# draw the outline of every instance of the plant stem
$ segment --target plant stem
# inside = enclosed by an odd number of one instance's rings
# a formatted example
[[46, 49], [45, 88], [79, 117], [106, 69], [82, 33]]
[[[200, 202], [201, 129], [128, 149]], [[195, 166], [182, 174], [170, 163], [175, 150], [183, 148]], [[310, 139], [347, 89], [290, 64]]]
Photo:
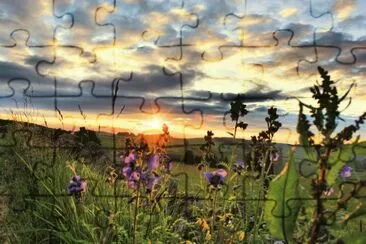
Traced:
[[329, 158], [330, 152], [330, 147], [324, 146], [328, 149], [326, 149], [326, 153], [320, 156], [319, 165], [319, 175], [315, 185], [316, 188], [314, 194], [314, 199], [316, 199], [316, 208], [313, 215], [313, 220], [311, 230], [311, 238], [309, 242], [311, 244], [316, 243], [316, 242], [320, 228], [323, 223], [323, 212], [324, 208], [322, 199], [321, 198], [326, 181], [325, 177], [326, 175], [326, 164]]
[[238, 122], [238, 118], [235, 122], [235, 127], [233, 136], [234, 146], [233, 146], [231, 154], [230, 166], [231, 168], [234, 163], [233, 161], [234, 159], [234, 150], [236, 155], [236, 149], [237, 145], [236, 141], [236, 137]]
[[136, 244], [136, 236], [137, 222], [137, 218], [139, 205], [140, 191], [140, 178], [138, 182], [136, 197], [135, 201], [135, 205], [134, 217], [133, 226], [133, 244]]
[[216, 205], [217, 195], [217, 191], [215, 188], [214, 193], [213, 204], [212, 209], [213, 213], [212, 214], [212, 226], [211, 224], [212, 228], [211, 234], [213, 237], [215, 222], [215, 217], [216, 219], [215, 214]]

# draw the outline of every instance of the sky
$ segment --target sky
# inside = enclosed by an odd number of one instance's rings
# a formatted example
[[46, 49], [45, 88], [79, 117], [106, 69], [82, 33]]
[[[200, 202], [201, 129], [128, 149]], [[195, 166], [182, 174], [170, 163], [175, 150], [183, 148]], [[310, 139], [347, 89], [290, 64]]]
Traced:
[[[364, 80], [366, 69], [366, 15], [362, 10], [366, 8], [366, 2], [353, 0], [258, 0], [254, 1], [220, 0], [185, 1], [179, 0], [166, 1], [160, 0], [91, 0], [87, 1], [65, 0], [2, 0], [0, 7], [0, 118], [17, 119], [76, 131], [80, 126], [107, 131], [127, 131], [135, 133], [156, 133], [165, 122], [170, 127], [171, 135], [179, 137], [203, 137], [207, 130], [212, 130], [216, 136], [228, 136], [228, 132], [233, 132], [233, 123], [227, 113], [232, 99], [241, 94], [250, 113], [242, 119], [249, 125], [246, 131], [238, 133], [240, 138], [249, 138], [265, 128], [265, 118], [269, 107], [276, 106], [283, 126], [274, 139], [279, 142], [296, 143], [298, 139], [296, 128], [299, 105], [297, 99], [314, 105], [309, 88], [321, 79], [316, 71], [318, 66], [324, 67], [336, 82], [339, 93], [344, 94], [352, 83], [356, 84], [350, 95], [352, 102], [347, 108], [348, 100], [341, 106], [344, 121], [339, 120], [339, 128], [352, 123], [364, 110], [366, 84]], [[365, 135], [366, 131], [363, 127], [360, 135]]]

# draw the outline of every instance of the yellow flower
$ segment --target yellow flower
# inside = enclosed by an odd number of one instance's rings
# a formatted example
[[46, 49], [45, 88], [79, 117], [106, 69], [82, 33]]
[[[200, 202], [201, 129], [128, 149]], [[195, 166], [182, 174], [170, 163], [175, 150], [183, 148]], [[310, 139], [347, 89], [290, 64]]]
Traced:
[[238, 234], [238, 238], [240, 241], [244, 240], [245, 236], [245, 232], [244, 231], [240, 231], [236, 233]]
[[210, 229], [210, 228], [206, 220], [205, 219], [201, 217], [202, 218], [199, 218], [196, 222], [202, 229], [203, 230], [205, 231]]
[[208, 232], [207, 230], [206, 237], [205, 239], [209, 241], [210, 239], [211, 241], [212, 237], [209, 230]]

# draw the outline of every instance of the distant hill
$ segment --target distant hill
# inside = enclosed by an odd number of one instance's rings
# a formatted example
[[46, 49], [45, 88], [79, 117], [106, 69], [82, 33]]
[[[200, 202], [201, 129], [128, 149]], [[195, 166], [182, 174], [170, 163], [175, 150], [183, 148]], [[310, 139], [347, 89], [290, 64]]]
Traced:
[[[94, 131], [83, 129], [93, 134], [94, 132], [100, 142], [96, 143], [87, 143], [87, 145], [82, 145], [78, 144], [77, 134], [81, 130], [71, 131], [60, 129], [49, 128], [45, 126], [32, 123], [0, 119], [0, 140], [7, 138], [16, 143], [16, 137], [21, 136], [28, 139], [29, 146], [40, 147], [51, 147], [55, 145], [58, 147], [79, 150], [81, 154], [90, 155], [103, 155], [107, 156], [103, 160], [112, 161], [113, 153], [116, 156], [123, 152], [126, 138], [130, 138], [138, 140], [139, 135], [127, 132], [119, 132], [115, 134], [102, 131]], [[184, 162], [191, 164], [199, 163], [201, 154], [200, 147], [204, 142], [204, 138], [179, 138], [171, 137], [167, 147], [167, 151], [174, 161]], [[226, 137], [214, 137], [214, 141], [215, 145], [213, 149], [219, 160], [227, 160], [232, 152], [234, 144], [232, 138]], [[283, 143], [276, 143], [280, 153], [280, 162], [275, 165], [275, 169], [280, 169], [287, 160], [291, 145]], [[355, 150], [358, 164], [362, 167], [366, 166], [366, 142], [362, 142]], [[244, 154], [250, 147], [250, 141], [242, 139], [237, 139], [237, 158], [242, 160]], [[150, 134], [143, 137], [150, 143], [153, 144], [157, 141], [159, 134]], [[305, 151], [299, 147], [294, 154], [299, 162], [305, 157]]]

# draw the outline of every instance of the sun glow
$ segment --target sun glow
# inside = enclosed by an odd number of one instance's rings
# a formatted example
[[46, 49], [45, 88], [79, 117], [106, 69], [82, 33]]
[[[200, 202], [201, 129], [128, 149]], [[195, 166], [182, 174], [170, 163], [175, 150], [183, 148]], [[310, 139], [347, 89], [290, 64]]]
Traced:
[[164, 123], [161, 118], [152, 118], [152, 119], [146, 122], [146, 126], [151, 129], [157, 130], [161, 129]]

